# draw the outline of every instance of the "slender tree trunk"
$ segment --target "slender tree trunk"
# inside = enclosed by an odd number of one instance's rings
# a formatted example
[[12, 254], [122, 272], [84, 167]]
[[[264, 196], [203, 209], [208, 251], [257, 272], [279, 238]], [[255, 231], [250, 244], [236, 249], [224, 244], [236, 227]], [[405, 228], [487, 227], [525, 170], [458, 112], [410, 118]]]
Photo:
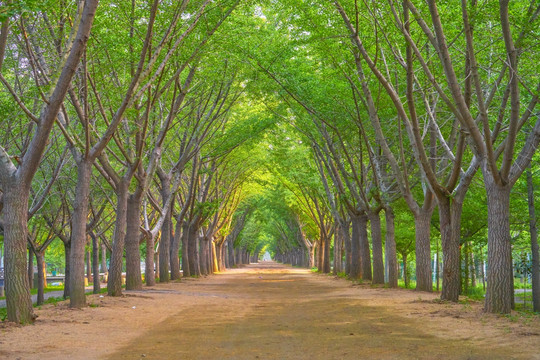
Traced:
[[511, 185], [501, 186], [494, 183], [487, 173], [487, 171], [484, 171], [484, 180], [487, 194], [488, 216], [488, 254], [487, 285], [484, 311], [492, 313], [509, 313], [513, 307], [513, 277], [512, 260], [509, 217], [510, 197]]
[[145, 271], [145, 282], [146, 286], [155, 286], [156, 282], [155, 266], [154, 262], [155, 252], [155, 238], [152, 236], [146, 236], [146, 248]]
[[87, 224], [89, 193], [92, 166], [92, 162], [83, 159], [78, 162], [78, 168], [77, 183], [75, 193], [75, 200], [73, 205], [71, 243], [70, 264], [70, 290], [69, 295], [71, 308], [80, 308], [86, 306], [85, 287], [85, 246], [87, 242], [86, 226]]
[[[334, 235], [334, 253], [333, 260], [334, 264], [332, 274], [337, 275], [340, 271], [341, 273], [341, 251], [340, 253], [342, 237], [341, 229], [337, 226]], [[339, 220], [335, 223], [339, 225]], [[300, 265], [303, 266], [303, 264]]]
[[455, 196], [454, 199], [444, 198], [438, 199], [439, 219], [443, 259], [443, 275], [441, 299], [454, 302], [459, 301], [460, 287], [460, 271], [461, 267], [460, 254], [460, 241], [461, 223], [462, 203], [458, 196]]
[[325, 273], [330, 273], [330, 243], [331, 239], [325, 234], [323, 238], [324, 243], [323, 266], [322, 272]]
[[416, 290], [423, 291], [432, 292], [431, 250], [430, 249], [430, 224], [432, 213], [432, 211], [425, 211], [421, 210], [419, 214], [415, 216], [416, 263], [416, 280], [417, 278]]
[[371, 212], [367, 215], [371, 226], [372, 247], [373, 255], [373, 277], [372, 284], [384, 284], [384, 267], [382, 249], [382, 236], [380, 216], [380, 212]]
[[71, 272], [70, 269], [71, 247], [71, 241], [69, 238], [68, 241], [64, 241], [65, 262], [64, 281], [64, 289], [63, 298], [66, 299], [69, 297], [70, 293], [70, 276]]
[[352, 255], [351, 257], [352, 245], [350, 229], [350, 223], [344, 221], [344, 224], [342, 224], [344, 233], [344, 237], [345, 257], [345, 273], [349, 275], [350, 274]]
[[201, 275], [207, 275], [209, 274], [208, 265], [208, 260], [209, 256], [208, 251], [209, 247], [208, 246], [208, 241], [209, 241], [206, 237], [202, 236], [200, 238], [199, 236], [200, 250], [200, 267]]
[[398, 268], [396, 248], [395, 235], [395, 229], [394, 220], [395, 218], [393, 210], [388, 206], [385, 210], [386, 236], [385, 246], [386, 262], [388, 270], [388, 283], [389, 287], [394, 288], [398, 288]]
[[534, 187], [531, 172], [529, 168], [526, 175], [527, 176], [528, 198], [529, 220], [529, 225], [531, 240], [532, 266], [532, 286], [533, 308], [533, 312], [540, 312], [540, 261], [539, 252], [538, 235], [536, 221], [534, 197]]
[[[170, 249], [170, 245], [172, 237], [172, 217], [171, 212], [169, 207], [166, 216], [163, 223], [162, 228], [159, 246], [159, 279], [160, 283], [169, 282], [169, 267], [171, 256]], [[175, 254], [176, 259], [176, 263], [178, 263], [178, 250]]]
[[27, 265], [28, 273], [28, 279], [30, 287], [32, 290], [34, 287], [34, 257], [35, 255], [33, 249], [29, 245], [28, 250], [28, 267]]
[[[176, 280], [180, 279], [180, 264], [179, 255], [180, 245], [181, 239], [183, 244], [182, 253], [182, 268], [185, 272], [186, 267], [184, 263], [184, 253], [187, 248], [185, 247], [183, 242], [184, 234], [182, 230], [182, 221], [176, 221], [174, 236], [171, 239], [172, 241], [170, 245], [169, 253], [170, 271], [170, 280]], [[162, 253], [162, 251], [159, 252]]]
[[198, 229], [194, 224], [190, 224], [188, 232], [188, 240], [189, 264], [190, 272], [192, 276], [201, 276], [199, 253], [198, 244]]
[[107, 249], [105, 244], [103, 243], [101, 243], [101, 272], [106, 273], [104, 274], [108, 273], [107, 264], [107, 256], [106, 258], [107, 253]]
[[123, 259], [126, 231], [127, 205], [128, 195], [128, 181], [123, 179], [118, 183], [117, 194], [116, 223], [115, 226], [109, 270], [108, 293], [109, 296], [122, 296], [122, 279]]
[[359, 217], [359, 240], [361, 261], [362, 271], [362, 280], [372, 280], [371, 258], [370, 253], [369, 243], [367, 229], [367, 223], [368, 219], [367, 215], [364, 214]]
[[403, 269], [403, 275], [405, 287], [406, 289], [407, 287], [408, 289], [410, 280], [409, 279], [408, 269], [407, 260], [408, 254], [406, 253], [402, 253]]
[[44, 257], [44, 251], [38, 251], [34, 254], [36, 255], [37, 271], [37, 305], [42, 305], [44, 302], [44, 292], [46, 281], [46, 277]]
[[349, 277], [352, 279], [362, 279], [362, 271], [360, 253], [360, 216], [351, 215], [352, 225], [352, 231], [350, 251], [350, 256]]
[[86, 251], [86, 258], [85, 256], [86, 264], [86, 274], [87, 282], [89, 283], [93, 281], [92, 277], [91, 266], [91, 253], [90, 251]]
[[140, 233], [140, 219], [142, 196], [142, 189], [137, 189], [134, 194], [130, 194], [127, 201], [126, 228], [125, 244], [126, 270], [126, 290], [138, 290], [142, 289], [141, 264], [140, 247], [139, 243]]
[[93, 279], [93, 293], [96, 294], [100, 292], [100, 284], [99, 261], [99, 247], [98, 240], [95, 234], [91, 233], [92, 243], [92, 251], [93, 259], [92, 257]]
[[182, 226], [182, 263], [183, 277], [190, 277], [192, 274], [191, 263], [190, 256], [191, 258], [190, 243], [189, 239], [190, 235], [190, 229], [189, 222], [185, 221]]

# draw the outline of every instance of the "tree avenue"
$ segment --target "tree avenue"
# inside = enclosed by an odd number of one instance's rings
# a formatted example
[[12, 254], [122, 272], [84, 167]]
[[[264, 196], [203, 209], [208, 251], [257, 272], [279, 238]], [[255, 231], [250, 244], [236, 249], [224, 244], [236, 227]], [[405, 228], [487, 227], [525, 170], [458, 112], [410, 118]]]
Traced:
[[143, 1], [89, 0], [48, 2], [0, 0], [0, 239], [8, 321], [25, 324], [35, 321], [30, 292], [33, 285], [35, 256], [39, 305], [43, 302], [48, 270], [64, 274], [64, 296], [73, 308], [85, 307], [87, 281], [97, 293], [105, 279], [108, 296], [120, 296], [123, 292], [187, 277], [207, 275], [259, 260], [267, 252], [278, 261], [377, 285], [414, 287], [419, 291], [440, 291], [441, 300], [457, 302], [460, 295], [485, 294], [485, 312], [508, 313], [515, 308], [514, 280], [532, 284], [532, 311], [540, 311], [540, 272], [537, 234], [540, 125], [539, 3], [533, 0], [463, 1], [450, 4], [434, 1], [277, 1], [223, 0]]

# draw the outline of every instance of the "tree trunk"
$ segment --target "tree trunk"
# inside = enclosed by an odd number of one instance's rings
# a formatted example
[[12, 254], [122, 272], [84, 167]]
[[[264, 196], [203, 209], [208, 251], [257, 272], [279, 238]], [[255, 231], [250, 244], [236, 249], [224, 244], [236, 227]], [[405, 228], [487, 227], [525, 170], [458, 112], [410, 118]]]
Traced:
[[194, 224], [190, 224], [188, 232], [188, 239], [189, 265], [191, 276], [197, 276], [197, 277], [201, 275], [199, 254], [198, 243], [198, 229]]
[[415, 250], [416, 254], [416, 278], [417, 282], [415, 290], [431, 292], [433, 291], [432, 282], [431, 259], [430, 242], [430, 223], [432, 214], [432, 210], [427, 211], [421, 210], [418, 215], [415, 215], [415, 234], [416, 246]]
[[351, 213], [352, 227], [352, 231], [350, 251], [350, 256], [349, 277], [354, 280], [362, 278], [362, 271], [360, 253], [360, 216], [352, 215]]
[[85, 248], [87, 241], [86, 227], [87, 223], [89, 194], [90, 182], [92, 166], [92, 162], [85, 160], [80, 160], [78, 166], [77, 183], [75, 193], [75, 200], [73, 205], [71, 243], [70, 264], [70, 293], [70, 308], [80, 308], [86, 306], [85, 287], [85, 265], [84, 261], [85, 257]]
[[[167, 214], [163, 222], [159, 246], [159, 282], [164, 283], [169, 282], [169, 266], [171, 258], [170, 248], [171, 239], [173, 238], [172, 233], [172, 215], [169, 207], [167, 210]], [[178, 250], [175, 254], [176, 260], [177, 265], [178, 263]]]
[[444, 198], [438, 199], [439, 219], [441, 237], [441, 241], [443, 257], [443, 273], [441, 299], [454, 302], [459, 301], [460, 287], [460, 271], [461, 267], [460, 254], [460, 240], [461, 224], [462, 202], [456, 195], [454, 199]]
[[501, 186], [494, 183], [488, 172], [484, 170], [484, 181], [487, 194], [488, 216], [488, 251], [487, 286], [484, 311], [492, 313], [509, 313], [513, 307], [513, 276], [509, 218], [510, 196], [511, 185]]
[[370, 222], [371, 230], [372, 243], [373, 259], [373, 277], [372, 284], [384, 284], [384, 267], [382, 249], [382, 236], [380, 216], [380, 212], [371, 212], [367, 215]]
[[182, 268], [185, 272], [186, 267], [184, 263], [184, 250], [187, 249], [187, 244], [184, 245], [183, 239], [184, 237], [184, 233], [182, 229], [182, 221], [176, 221], [174, 236], [171, 239], [172, 241], [170, 245], [169, 253], [170, 269], [170, 280], [176, 280], [180, 279], [180, 261], [179, 257], [180, 243], [182, 239], [183, 248], [182, 249]]
[[28, 198], [29, 190], [19, 185], [12, 184], [12, 186], [6, 187], [3, 198], [4, 204], [3, 212], [4, 220], [4, 250], [6, 255], [4, 259], [5, 263], [5, 288], [7, 311], [7, 317], [9, 321], [24, 324], [31, 323], [35, 320], [29, 288], [27, 272], [27, 232]]
[[209, 250], [208, 244], [209, 240], [204, 236], [200, 236], [199, 238], [200, 248], [200, 269], [201, 275], [207, 275], [209, 274], [208, 263], [209, 253], [208, 248]]
[[67, 241], [63, 242], [64, 244], [65, 259], [64, 284], [64, 289], [63, 298], [66, 299], [69, 297], [70, 293], [70, 276], [71, 272], [70, 269], [71, 247], [71, 241], [70, 239]]
[[362, 274], [362, 280], [372, 280], [371, 258], [370, 253], [369, 243], [367, 231], [367, 222], [368, 218], [366, 214], [359, 216], [359, 243], [361, 260]]
[[324, 243], [323, 266], [322, 272], [325, 273], [330, 273], [331, 269], [330, 268], [330, 243], [331, 239], [325, 234], [323, 238]]
[[155, 250], [155, 238], [152, 236], [146, 236], [146, 248], [145, 271], [145, 286], [155, 286], [156, 282], [155, 266], [154, 262]]
[[91, 255], [90, 251], [86, 251], [86, 258], [85, 256], [86, 264], [86, 274], [87, 282], [89, 283], [93, 281], [92, 277], [91, 266]]
[[408, 288], [409, 286], [409, 278], [407, 260], [407, 253], [402, 253], [403, 269], [403, 276], [404, 280], [405, 288]]
[[344, 222], [342, 225], [344, 233], [345, 261], [345, 273], [349, 275], [350, 273], [351, 264], [352, 256], [351, 257], [352, 246], [350, 230], [350, 226], [349, 222]]
[[44, 302], [44, 290], [46, 282], [46, 277], [44, 257], [44, 251], [39, 252], [39, 251], [35, 253], [36, 257], [37, 269], [37, 305], [42, 305]]
[[389, 206], [385, 210], [386, 235], [385, 248], [385, 252], [386, 264], [388, 271], [388, 286], [392, 288], [398, 288], [398, 268], [396, 248], [395, 237], [394, 214], [393, 210]]
[[142, 189], [137, 189], [134, 194], [129, 194], [127, 202], [126, 225], [125, 245], [126, 269], [126, 290], [138, 290], [142, 289], [141, 264], [140, 247], [139, 243], [140, 233], [140, 219], [142, 196]]
[[536, 221], [534, 198], [534, 187], [530, 168], [527, 172], [528, 202], [529, 216], [529, 225], [531, 240], [532, 266], [532, 282], [533, 312], [540, 312], [540, 266], [539, 249], [537, 228]]
[[107, 264], [107, 250], [106, 246], [102, 241], [101, 246], [101, 272], [106, 273], [104, 274], [108, 273]]
[[35, 255], [33, 250], [31, 246], [29, 246], [28, 249], [28, 267], [27, 265], [28, 273], [28, 279], [30, 287], [32, 290], [34, 287], [34, 257]]
[[190, 277], [192, 274], [191, 263], [190, 256], [191, 258], [190, 243], [189, 239], [190, 235], [190, 229], [189, 222], [185, 221], [182, 226], [182, 263], [183, 277]]
[[92, 257], [93, 279], [93, 293], [97, 295], [100, 291], [100, 284], [99, 261], [99, 247], [98, 240], [95, 234], [91, 233], [92, 243], [92, 251], [93, 257]]
[[129, 182], [123, 179], [118, 183], [117, 194], [117, 198], [116, 219], [112, 249], [110, 260], [109, 272], [108, 291], [108, 296], [122, 296], [122, 278], [123, 256], [126, 232], [127, 205], [128, 197], [128, 188]]

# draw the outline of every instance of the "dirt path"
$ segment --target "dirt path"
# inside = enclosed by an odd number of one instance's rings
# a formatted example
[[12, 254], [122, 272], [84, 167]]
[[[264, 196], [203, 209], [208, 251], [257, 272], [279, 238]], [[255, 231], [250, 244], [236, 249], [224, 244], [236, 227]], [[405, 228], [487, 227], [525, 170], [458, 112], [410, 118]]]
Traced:
[[372, 288], [368, 286], [352, 286], [350, 282], [272, 263], [263, 263], [197, 280], [191, 279], [130, 293], [124, 298], [92, 298], [93, 306], [82, 310], [66, 310], [65, 306], [40, 310], [40, 321], [33, 327], [0, 329], [0, 358], [15, 359], [232, 359], [533, 359], [540, 359], [540, 326], [538, 318], [521, 319], [515, 314], [515, 319], [482, 314], [479, 305], [436, 304], [432, 301], [437, 295], [409, 291]]

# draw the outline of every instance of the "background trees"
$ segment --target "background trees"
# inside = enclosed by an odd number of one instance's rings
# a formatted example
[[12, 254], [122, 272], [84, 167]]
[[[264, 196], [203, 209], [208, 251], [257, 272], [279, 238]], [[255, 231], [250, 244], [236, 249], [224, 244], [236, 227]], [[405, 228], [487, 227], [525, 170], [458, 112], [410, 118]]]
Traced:
[[[124, 271], [127, 289], [142, 288], [141, 261], [146, 285], [187, 276], [204, 275], [252, 261], [267, 250], [278, 260], [394, 287], [400, 278], [422, 291], [442, 290], [441, 298], [452, 301], [481, 285], [487, 289], [485, 311], [508, 313], [513, 306], [513, 259], [530, 261], [536, 308], [538, 304], [538, 249], [536, 232], [537, 164], [533, 161], [540, 139], [537, 25], [540, 8], [535, 1], [465, 2], [453, 9], [434, 2], [317, 2], [184, 1], [177, 3], [134, 0], [35, 5], [5, 1], [0, 38], [0, 112], [2, 116], [0, 158], [0, 226], [4, 251], [9, 320], [24, 323], [33, 321], [29, 292], [28, 249], [40, 267], [53, 256], [47, 249], [62, 241], [66, 282], [65, 292], [74, 308], [83, 306], [89, 249], [96, 292], [99, 264], [108, 275], [108, 294], [121, 295]], [[529, 213], [528, 222], [515, 215]]]

